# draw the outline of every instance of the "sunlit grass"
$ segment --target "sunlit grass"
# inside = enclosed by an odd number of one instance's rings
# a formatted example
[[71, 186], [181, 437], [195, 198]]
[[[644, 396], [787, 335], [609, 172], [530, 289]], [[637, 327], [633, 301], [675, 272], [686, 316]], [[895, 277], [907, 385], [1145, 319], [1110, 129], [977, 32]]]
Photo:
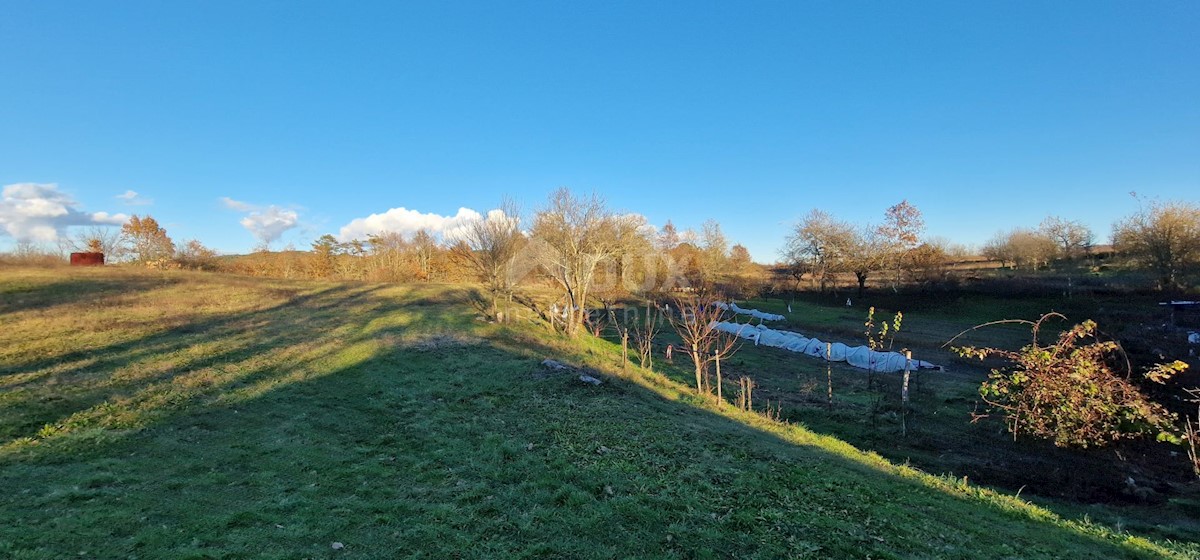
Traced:
[[[1062, 518], [1018, 499], [891, 463], [839, 440], [695, 396], [685, 383], [632, 366], [622, 370], [616, 346], [604, 340], [565, 341], [527, 324], [493, 325], [476, 320], [461, 286], [393, 286], [252, 280], [205, 274], [9, 270], [0, 275], [4, 328], [0, 339], [0, 486], [12, 490], [0, 496], [0, 556], [19, 558], [103, 557], [286, 558], [331, 556], [335, 540], [360, 557], [643, 557], [652, 558], [955, 557], [1069, 557], [1170, 556], [1172, 552], [1155, 543]], [[600, 388], [584, 385], [568, 375], [544, 373], [537, 364], [545, 356], [593, 368], [608, 380]]]

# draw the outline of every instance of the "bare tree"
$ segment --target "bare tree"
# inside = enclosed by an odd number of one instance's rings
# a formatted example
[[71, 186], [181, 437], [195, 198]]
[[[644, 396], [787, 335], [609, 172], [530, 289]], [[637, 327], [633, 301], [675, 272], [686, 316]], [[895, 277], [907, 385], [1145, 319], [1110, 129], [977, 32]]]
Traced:
[[981, 255], [990, 260], [999, 262], [1000, 266], [1003, 267], [1010, 263], [1015, 263], [1015, 256], [1012, 251], [1012, 247], [1008, 242], [1009, 232], [1000, 231], [996, 233], [985, 242], [981, 247], [980, 251]]
[[1071, 259], [1078, 258], [1086, 255], [1093, 245], [1094, 239], [1094, 234], [1091, 229], [1081, 222], [1068, 220], [1055, 216], [1045, 218], [1038, 228], [1039, 232], [1051, 239], [1057, 244], [1059, 255], [1064, 258]]
[[653, 369], [653, 357], [654, 343], [661, 330], [662, 316], [656, 306], [647, 301], [645, 316], [631, 324], [629, 330], [633, 337], [638, 354], [641, 367]]
[[1055, 241], [1040, 231], [1021, 228], [1010, 233], [1009, 241], [1017, 266], [1027, 265], [1032, 271], [1050, 263], [1058, 251]]
[[413, 277], [412, 269], [407, 257], [411, 246], [401, 233], [388, 231], [378, 233], [369, 235], [366, 246], [371, 270], [367, 273], [376, 280], [393, 281], [407, 281]]
[[997, 233], [982, 248], [983, 255], [990, 259], [999, 261], [1002, 266], [1006, 263], [1011, 263], [1017, 268], [1027, 267], [1034, 270], [1050, 262], [1057, 253], [1058, 249], [1055, 241], [1040, 231], [1024, 228], [1018, 228], [1010, 231]]
[[943, 239], [934, 238], [923, 243], [911, 251], [909, 264], [910, 271], [917, 280], [923, 282], [931, 282], [944, 279], [950, 275], [947, 265], [952, 261], [951, 251], [960, 249], [951, 246]]
[[842, 256], [844, 268], [854, 273], [858, 284], [858, 296], [862, 297], [869, 276], [872, 272], [880, 269], [885, 265], [890, 253], [888, 245], [875, 228], [866, 227], [856, 233], [845, 247]]
[[552, 193], [547, 206], [535, 215], [532, 230], [533, 243], [538, 244], [536, 255], [539, 263], [546, 273], [562, 290], [564, 297], [564, 333], [571, 337], [576, 334], [586, 312], [587, 299], [599, 264], [617, 253], [620, 246], [622, 218], [615, 217], [601, 199], [595, 194], [588, 198], [576, 197], [569, 190], [563, 188]]
[[726, 273], [728, 257], [728, 242], [718, 222], [714, 219], [709, 219], [704, 222], [701, 235], [702, 243], [702, 258], [701, 269], [704, 285], [711, 285]]
[[460, 240], [451, 250], [452, 257], [472, 268], [484, 283], [490, 296], [490, 314], [493, 319], [497, 317], [499, 298], [511, 295], [513, 280], [509, 271], [513, 261], [525, 241], [519, 226], [519, 209], [513, 200], [504, 199], [496, 211], [491, 212], [484, 218], [473, 222], [467, 227]]
[[854, 249], [858, 237], [854, 227], [847, 223], [837, 220], [830, 214], [814, 208], [797, 226], [785, 241], [784, 258], [790, 265], [798, 267], [806, 263], [813, 272], [814, 280], [819, 280], [821, 292], [825, 290], [827, 281], [835, 274], [844, 270]]
[[99, 252], [104, 253], [106, 262], [118, 262], [126, 258], [126, 251], [121, 236], [121, 229], [111, 226], [93, 226], [75, 231], [73, 235], [59, 238], [59, 249], [63, 252]]
[[[40, 263], [51, 264], [56, 264], [62, 262], [62, 257], [47, 246], [31, 239], [17, 239], [15, 244], [7, 256], [12, 257], [16, 262], [24, 264]], [[0, 257], [6, 256], [0, 253]], [[0, 259], [1, 262], [7, 259]]]
[[700, 241], [699, 242], [700, 237], [693, 228], [688, 228], [679, 234], [679, 245], [689, 245], [693, 247], [699, 247]]
[[1188, 402], [1197, 403], [1197, 414], [1194, 420], [1190, 415], [1183, 416], [1183, 437], [1186, 441], [1187, 449], [1187, 455], [1190, 461], [1193, 472], [1200, 479], [1200, 388], [1183, 389], [1191, 397]]
[[432, 261], [438, 247], [437, 242], [433, 235], [426, 229], [420, 229], [413, 235], [412, 244], [415, 254], [420, 275], [423, 281], [430, 281], [432, 274]]
[[710, 364], [733, 355], [741, 345], [738, 336], [714, 328], [714, 324], [727, 319], [727, 313], [715, 304], [721, 299], [701, 294], [694, 294], [687, 297], [676, 297], [673, 301], [676, 312], [668, 315], [672, 326], [679, 337], [693, 364], [697, 391], [701, 393], [712, 390], [708, 372]]
[[653, 248], [654, 240], [651, 236], [652, 229], [648, 226], [645, 218], [637, 213], [613, 216], [613, 233], [615, 237], [615, 246], [610, 259], [605, 260], [603, 278], [597, 287], [597, 292], [603, 292], [601, 298], [608, 302], [636, 290], [648, 291], [654, 284], [657, 269], [653, 267], [656, 263], [647, 259], [653, 258]]
[[1157, 274], [1159, 289], [1171, 289], [1181, 286], [1181, 277], [1187, 269], [1200, 263], [1200, 205], [1189, 202], [1153, 202], [1114, 225], [1113, 241], [1116, 249], [1127, 254], [1141, 265]]
[[669, 219], [659, 232], [656, 241], [656, 246], [659, 251], [664, 252], [670, 251], [680, 244], [680, 236], [678, 230]]

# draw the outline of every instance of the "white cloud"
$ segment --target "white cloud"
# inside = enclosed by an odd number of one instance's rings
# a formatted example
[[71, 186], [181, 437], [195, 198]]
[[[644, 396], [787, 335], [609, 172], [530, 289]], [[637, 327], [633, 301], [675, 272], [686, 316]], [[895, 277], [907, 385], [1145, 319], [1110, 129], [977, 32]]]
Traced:
[[101, 225], [122, 225], [129, 220], [129, 216], [122, 213], [114, 214], [110, 214], [107, 212], [100, 211], [91, 214], [92, 222], [90, 223]]
[[[410, 235], [421, 229], [425, 229], [446, 239], [457, 239], [471, 223], [484, 218], [479, 212], [468, 208], [460, 208], [454, 216], [446, 216], [398, 207], [379, 214], [372, 214], [364, 218], [357, 218], [341, 228], [338, 237], [339, 241], [349, 241], [355, 239], [364, 239], [369, 235], [387, 232], [392, 232]], [[503, 217], [501, 210], [493, 210], [488, 213], [489, 219], [495, 219]]]
[[257, 209], [254, 205], [232, 199], [228, 197], [221, 197], [220, 200], [227, 208], [242, 212], [248, 212]]
[[252, 211], [240, 221], [241, 225], [251, 232], [258, 240], [268, 243], [278, 240], [284, 232], [297, 226], [299, 217], [297, 212], [272, 205], [263, 210], [256, 210]]
[[140, 206], [153, 204], [153, 200], [141, 196], [138, 192], [132, 190], [128, 190], [124, 193], [115, 197], [116, 198], [122, 200], [124, 204], [132, 206]]
[[247, 214], [240, 221], [241, 225], [253, 234], [256, 238], [265, 243], [271, 243], [277, 240], [287, 231], [299, 226], [299, 214], [295, 211], [272, 205], [263, 207], [221, 196], [220, 200], [225, 207]]
[[67, 227], [89, 225], [119, 225], [127, 221], [128, 216], [124, 214], [110, 214], [106, 212], [87, 213], [80, 210], [77, 202], [67, 194], [59, 191], [57, 184], [19, 183], [4, 186], [0, 193], [0, 226], [6, 234], [20, 241], [55, 242]]

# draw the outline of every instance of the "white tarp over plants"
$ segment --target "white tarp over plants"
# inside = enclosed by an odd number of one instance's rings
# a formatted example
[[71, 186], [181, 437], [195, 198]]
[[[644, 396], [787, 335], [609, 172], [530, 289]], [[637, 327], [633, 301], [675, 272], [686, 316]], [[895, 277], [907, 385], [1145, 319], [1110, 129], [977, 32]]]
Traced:
[[785, 319], [784, 315], [773, 314], [760, 311], [756, 309], [745, 309], [738, 306], [733, 302], [726, 304], [723, 302], [714, 302], [719, 309], [732, 311], [736, 314], [749, 315], [762, 321], [776, 321]]
[[[715, 322], [712, 327], [721, 331], [731, 333], [748, 340], [754, 340], [756, 345], [765, 345], [824, 359], [827, 355], [827, 344], [819, 339], [806, 337], [799, 333], [772, 329], [759, 325], [740, 324], [729, 322]], [[910, 369], [941, 369], [929, 362], [914, 359], [909, 362], [902, 353], [875, 351], [866, 346], [848, 346], [842, 343], [832, 343], [828, 348], [828, 360], [833, 361], [844, 361], [853, 366], [878, 372], [895, 372], [904, 371], [907, 362]]]

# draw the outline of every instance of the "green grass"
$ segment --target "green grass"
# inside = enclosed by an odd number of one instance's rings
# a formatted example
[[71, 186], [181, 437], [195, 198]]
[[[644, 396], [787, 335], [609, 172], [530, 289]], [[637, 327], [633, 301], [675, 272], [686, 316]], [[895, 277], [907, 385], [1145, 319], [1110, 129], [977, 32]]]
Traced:
[[[845, 296], [831, 302], [828, 298], [813, 295], [791, 302], [793, 313], [787, 313], [788, 302], [780, 299], [747, 301], [746, 306], [785, 315], [787, 319], [779, 328], [832, 334], [851, 345], [864, 344], [864, 325], [869, 307], [876, 306], [875, 322], [890, 321], [898, 310], [903, 312], [904, 318], [901, 331], [896, 335], [895, 346], [935, 350], [965, 330], [990, 322], [1011, 319], [1033, 320], [1050, 311], [1064, 312], [1068, 317], [1082, 320], [1084, 303], [1067, 301], [1055, 298], [1025, 298], [1019, 299], [953, 295], [930, 297], [890, 294], [873, 294], [864, 298], [852, 297], [853, 307], [844, 306]], [[1000, 324], [965, 333], [955, 344], [1018, 347], [1029, 342], [1031, 333], [1026, 325]]]
[[[330, 558], [334, 557], [595, 558], [1023, 558], [1184, 556], [1185, 545], [1153, 542], [1089, 523], [1069, 520], [1029, 503], [952, 478], [932, 476], [864, 452], [836, 438], [701, 399], [671, 377], [631, 368], [622, 373], [614, 345], [602, 340], [563, 341], [530, 324], [492, 325], [476, 320], [462, 286], [399, 286], [254, 280], [218, 275], [80, 269], [6, 270], [0, 274], [0, 558]], [[545, 356], [592, 367], [607, 381], [597, 388], [537, 367]]]

